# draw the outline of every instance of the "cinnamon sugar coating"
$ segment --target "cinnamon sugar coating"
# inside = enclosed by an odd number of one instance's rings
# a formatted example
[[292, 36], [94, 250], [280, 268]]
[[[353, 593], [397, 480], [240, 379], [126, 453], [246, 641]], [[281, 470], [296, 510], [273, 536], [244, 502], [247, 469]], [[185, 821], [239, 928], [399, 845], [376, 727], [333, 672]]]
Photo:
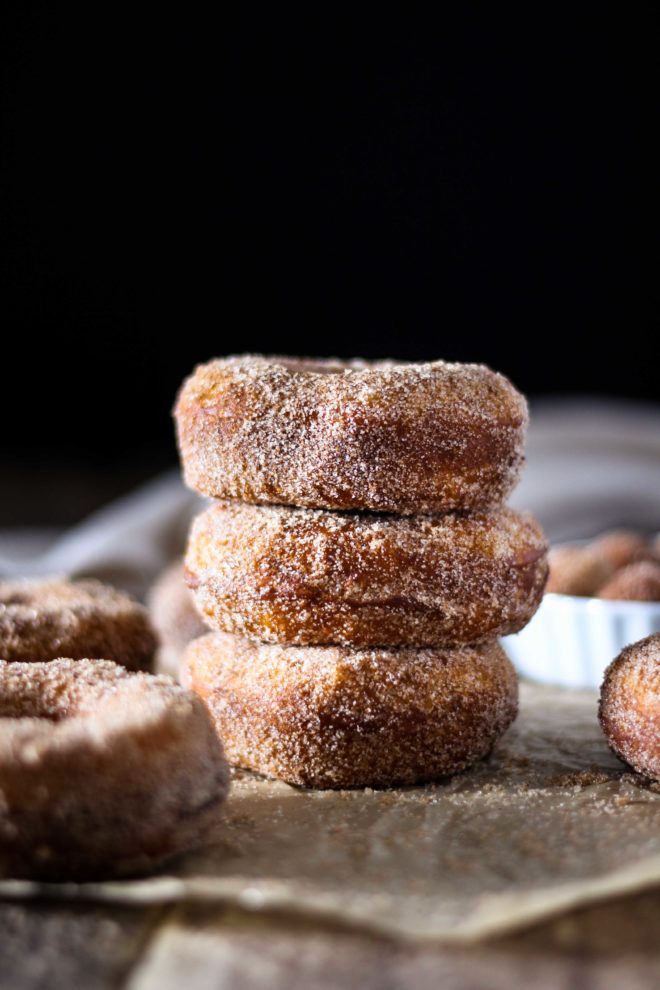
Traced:
[[186, 483], [201, 494], [244, 501], [343, 510], [357, 509], [404, 514], [444, 512], [457, 509], [484, 508], [502, 503], [516, 483], [523, 460], [527, 415], [526, 402], [506, 378], [481, 365], [452, 364], [439, 361], [421, 364], [347, 362], [242, 356], [215, 360], [198, 368], [182, 387], [175, 410], [179, 445]]
[[158, 635], [160, 645], [156, 655], [156, 669], [160, 672], [169, 674], [177, 679], [182, 653], [189, 641], [209, 631], [194, 605], [192, 593], [184, 581], [183, 560], [177, 560], [162, 573], [149, 593], [148, 607], [153, 625]]
[[146, 609], [121, 591], [91, 579], [71, 581], [58, 578], [24, 579], [0, 582], [0, 658], [9, 661], [46, 661], [65, 656], [75, 659], [90, 657], [109, 659], [131, 670], [147, 670], [151, 668], [157, 640]]
[[610, 746], [617, 756], [638, 772], [656, 780], [660, 780], [660, 633], [656, 633], [625, 648], [607, 669], [601, 691], [599, 719]]
[[80, 880], [132, 874], [152, 869], [169, 858], [203, 841], [228, 790], [228, 773], [221, 746], [202, 703], [190, 693], [167, 678], [132, 672], [107, 661], [58, 659], [45, 663], [0, 663], [0, 876]]
[[460, 771], [485, 756], [516, 716], [518, 691], [516, 673], [498, 643], [447, 650], [364, 650], [333, 647], [289, 647], [251, 643], [228, 634], [214, 632], [189, 644], [184, 659], [183, 678], [204, 700], [216, 724], [230, 762], [287, 782], [312, 788], [382, 787], [426, 782]]
[[435, 646], [482, 641], [517, 631], [527, 623], [540, 603], [547, 574], [546, 541], [535, 520], [507, 508], [481, 514], [401, 517], [388, 515], [345, 513], [224, 502], [214, 504], [194, 520], [184, 567], [198, 606], [209, 626], [257, 640], [295, 645], [340, 644], [351, 646]]

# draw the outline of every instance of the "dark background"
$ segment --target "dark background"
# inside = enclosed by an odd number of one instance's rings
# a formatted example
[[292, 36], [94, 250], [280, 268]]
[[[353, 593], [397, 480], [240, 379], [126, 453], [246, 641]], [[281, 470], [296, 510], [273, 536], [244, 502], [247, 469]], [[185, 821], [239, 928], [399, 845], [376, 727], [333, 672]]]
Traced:
[[657, 27], [651, 4], [534, 7], [534, 16], [472, 4], [461, 18], [401, 9], [395, 16], [368, 4], [359, 24], [352, 8], [316, 7], [313, 17], [292, 5], [246, 6], [211, 25], [180, 9], [178, 20], [138, 19], [101, 5], [66, 19], [52, 9], [17, 4], [4, 31], [1, 182], [2, 483], [15, 493], [12, 517], [0, 522], [67, 521], [175, 461], [169, 412], [178, 384], [196, 362], [225, 353], [246, 351], [480, 360], [505, 372], [527, 393], [594, 393], [656, 399], [656, 309], [650, 286], [655, 257], [651, 201], [650, 138], [657, 129], [655, 58]]

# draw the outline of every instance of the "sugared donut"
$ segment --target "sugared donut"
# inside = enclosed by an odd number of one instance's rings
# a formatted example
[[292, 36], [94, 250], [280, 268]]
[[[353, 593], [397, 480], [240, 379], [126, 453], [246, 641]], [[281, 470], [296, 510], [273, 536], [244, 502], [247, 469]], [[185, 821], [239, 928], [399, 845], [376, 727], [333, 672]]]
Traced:
[[660, 602], [660, 564], [653, 561], [638, 561], [620, 569], [598, 592], [598, 597], [603, 599], [645, 602]]
[[404, 514], [445, 512], [449, 510], [488, 507], [502, 502], [513, 488], [522, 462], [527, 418], [526, 402], [506, 378], [481, 365], [452, 364], [439, 361], [421, 364], [347, 362], [246, 356], [215, 360], [198, 368], [182, 387], [175, 411], [185, 482], [200, 494], [255, 503], [286, 504], [312, 508], [372, 510]]
[[614, 571], [640, 560], [652, 558], [652, 551], [647, 537], [636, 530], [621, 529], [606, 532], [602, 534], [590, 544], [593, 551], [605, 560], [609, 567]]
[[204, 706], [189, 692], [174, 684], [169, 678], [129, 672], [112, 662], [62, 659], [44, 663], [0, 663], [0, 876], [81, 880], [146, 871], [203, 840], [215, 818], [228, 788], [228, 773], [221, 746]]
[[638, 772], [656, 780], [660, 780], [660, 633], [656, 633], [625, 648], [607, 670], [601, 690], [599, 716], [601, 725], [610, 746], [617, 756]]
[[429, 781], [462, 770], [485, 756], [515, 717], [517, 709], [517, 676], [498, 643], [447, 650], [363, 650], [332, 647], [289, 647], [251, 643], [228, 634], [213, 633], [191, 642], [186, 650], [182, 677], [205, 701], [222, 738], [230, 762], [291, 783], [316, 788], [380, 787]]
[[148, 606], [152, 621], [158, 635], [160, 645], [156, 655], [156, 670], [178, 677], [181, 657], [185, 646], [193, 639], [208, 632], [208, 628], [203, 621], [195, 606], [191, 592], [184, 581], [183, 560], [178, 560], [165, 570], [153, 587], [149, 596]]
[[546, 590], [550, 592], [578, 596], [593, 596], [612, 574], [612, 566], [589, 546], [560, 545], [551, 547], [549, 554], [549, 576]]
[[474, 515], [406, 516], [348, 513], [219, 502], [202, 513], [193, 523], [186, 560], [186, 579], [209, 626], [264, 641], [295, 645], [340, 644], [351, 646], [434, 646], [482, 641], [519, 630], [527, 623], [540, 603], [547, 574], [545, 537], [535, 520], [507, 508]]
[[46, 661], [65, 656], [75, 659], [90, 657], [109, 659], [131, 670], [150, 670], [157, 643], [146, 609], [122, 592], [94, 580], [69, 581], [64, 579], [46, 579], [24, 579], [0, 582], [0, 658], [9, 661]]

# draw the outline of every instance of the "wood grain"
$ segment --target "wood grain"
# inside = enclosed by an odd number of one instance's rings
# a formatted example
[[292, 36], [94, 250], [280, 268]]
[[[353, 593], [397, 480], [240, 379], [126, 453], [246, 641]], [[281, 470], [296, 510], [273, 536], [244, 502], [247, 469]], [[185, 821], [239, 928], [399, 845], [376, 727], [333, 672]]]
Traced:
[[653, 990], [660, 984], [660, 890], [579, 910], [521, 933], [467, 947], [416, 946], [316, 924], [256, 916], [214, 908], [140, 909], [21, 902], [0, 904], [0, 990], [213, 990], [227, 987], [235, 990], [338, 990], [358, 986], [363, 990], [438, 990], [549, 990]]

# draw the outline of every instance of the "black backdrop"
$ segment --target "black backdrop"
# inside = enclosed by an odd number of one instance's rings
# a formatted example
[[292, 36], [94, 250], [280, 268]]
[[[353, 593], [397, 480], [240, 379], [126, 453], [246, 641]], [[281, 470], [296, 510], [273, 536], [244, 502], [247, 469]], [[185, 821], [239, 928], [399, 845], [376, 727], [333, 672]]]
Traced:
[[123, 15], [102, 5], [65, 20], [54, 7], [17, 4], [4, 35], [2, 190], [3, 461], [29, 477], [35, 466], [78, 465], [144, 476], [174, 460], [169, 410], [178, 383], [196, 362], [222, 353], [247, 351], [482, 360], [504, 371], [527, 393], [588, 392], [657, 398], [655, 309], [650, 290], [653, 240], [646, 136], [656, 130], [653, 7], [642, 4], [533, 7], [534, 19], [518, 10], [471, 5], [457, 18], [428, 21], [419, 8], [386, 14], [380, 5], [365, 5], [359, 25], [353, 7], [316, 6], [313, 16], [292, 5], [244, 5], [212, 26], [180, 8], [177, 21]]

